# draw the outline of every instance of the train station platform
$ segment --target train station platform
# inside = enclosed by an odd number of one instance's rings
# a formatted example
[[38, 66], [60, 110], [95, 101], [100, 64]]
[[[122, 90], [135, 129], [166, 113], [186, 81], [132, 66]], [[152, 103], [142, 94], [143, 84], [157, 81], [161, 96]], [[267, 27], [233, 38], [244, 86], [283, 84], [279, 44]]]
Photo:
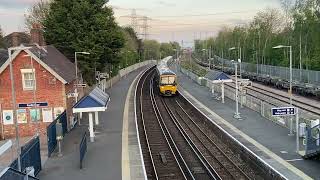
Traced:
[[132, 72], [113, 85], [107, 92], [110, 96], [111, 100], [109, 103], [108, 108], [105, 112], [99, 112], [100, 124], [95, 129], [95, 142], [88, 142], [87, 152], [84, 158], [83, 165], [83, 169], [79, 169], [79, 146], [83, 133], [88, 131], [88, 118], [85, 112], [80, 126], [78, 126], [67, 135], [63, 141], [62, 150], [63, 157], [54, 156], [48, 159], [39, 175], [40, 180], [72, 179], [83, 180], [93, 179], [96, 180], [104, 180], [108, 179], [112, 180], [129, 179], [144, 179], [144, 174], [135, 126], [134, 105], [134, 96], [135, 86], [142, 72], [151, 66], [146, 66]]
[[288, 136], [288, 129], [282, 127], [263, 117], [258, 113], [246, 107], [239, 109], [243, 120], [237, 120], [233, 117], [235, 110], [235, 102], [229, 99], [226, 99], [224, 104], [212, 97], [211, 90], [198, 84], [182, 73], [176, 71], [178, 76], [180, 94], [186, 97], [195, 107], [199, 109], [213, 121], [218, 124], [231, 135], [272, 167], [288, 179], [320, 179], [320, 161], [312, 160], [303, 160], [300, 155], [295, 152], [295, 137]]

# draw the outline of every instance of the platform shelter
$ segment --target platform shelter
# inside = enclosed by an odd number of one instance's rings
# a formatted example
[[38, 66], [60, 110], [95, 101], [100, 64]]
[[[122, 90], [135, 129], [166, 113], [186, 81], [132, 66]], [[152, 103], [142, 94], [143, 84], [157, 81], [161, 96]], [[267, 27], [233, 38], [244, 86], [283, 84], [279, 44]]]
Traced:
[[104, 112], [107, 108], [108, 104], [110, 101], [110, 96], [98, 87], [96, 87], [86, 96], [85, 96], [76, 103], [73, 108], [73, 113], [80, 113], [80, 118], [82, 117], [82, 113], [88, 113], [89, 121], [90, 142], [94, 142], [94, 131], [93, 114], [94, 112], [95, 124], [95, 125], [99, 125], [99, 112]]
[[217, 84], [221, 84], [221, 95], [222, 103], [224, 103], [225, 96], [224, 93], [224, 83], [228, 83], [232, 82], [232, 78], [231, 80], [228, 75], [223, 72], [211, 70], [205, 75], [204, 79], [211, 82], [212, 84], [212, 94], [214, 94], [214, 85]]

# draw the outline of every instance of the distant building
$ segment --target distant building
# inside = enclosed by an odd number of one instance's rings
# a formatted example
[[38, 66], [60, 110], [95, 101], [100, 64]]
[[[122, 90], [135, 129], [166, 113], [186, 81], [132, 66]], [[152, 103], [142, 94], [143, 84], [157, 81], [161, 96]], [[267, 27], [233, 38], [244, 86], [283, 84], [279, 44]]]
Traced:
[[5, 46], [6, 48], [18, 46], [21, 44], [31, 44], [36, 43], [41, 46], [45, 46], [45, 42], [42, 28], [40, 24], [33, 24], [32, 27], [31, 31], [30, 29], [30, 34], [28, 34], [24, 32], [14, 32], [9, 34], [3, 38]]
[[[68, 119], [68, 126], [72, 125], [72, 107], [75, 102], [75, 97], [68, 97], [69, 94], [74, 92], [75, 74], [75, 69], [74, 64], [53, 46], [39, 46], [34, 44], [31, 49], [13, 52], [12, 57], [14, 80], [17, 108], [17, 114], [20, 136], [33, 136], [37, 131], [38, 127], [40, 127], [41, 133], [46, 134], [46, 127], [60, 114], [66, 110]], [[0, 51], [0, 115], [0, 138], [10, 138], [15, 136], [15, 128], [13, 120], [13, 114], [12, 97], [8, 52], [4, 49]], [[32, 37], [31, 42], [39, 42], [43, 45], [43, 38], [34, 34]], [[35, 100], [38, 104], [37, 110], [31, 106], [34, 102], [33, 89], [35, 89]], [[23, 45], [27, 46], [31, 45]]]

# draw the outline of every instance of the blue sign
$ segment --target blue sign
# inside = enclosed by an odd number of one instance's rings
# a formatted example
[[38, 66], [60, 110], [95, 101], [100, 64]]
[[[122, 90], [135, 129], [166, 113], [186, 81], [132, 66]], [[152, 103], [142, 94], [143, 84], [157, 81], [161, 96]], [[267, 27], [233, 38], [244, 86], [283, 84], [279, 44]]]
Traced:
[[[29, 108], [34, 106], [34, 103], [19, 103], [18, 106], [20, 108]], [[47, 107], [48, 106], [48, 102], [36, 102], [36, 106], [39, 107]]]
[[296, 115], [296, 109], [293, 107], [280, 107], [278, 108], [272, 108], [272, 116], [291, 116]]

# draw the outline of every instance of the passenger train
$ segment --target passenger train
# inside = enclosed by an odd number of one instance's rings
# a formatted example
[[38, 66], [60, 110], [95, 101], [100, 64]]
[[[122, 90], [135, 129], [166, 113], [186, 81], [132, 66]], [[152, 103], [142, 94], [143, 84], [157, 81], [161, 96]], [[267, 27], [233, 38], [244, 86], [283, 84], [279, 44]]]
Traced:
[[156, 80], [158, 84], [157, 84], [159, 89], [160, 95], [167, 96], [172, 96], [177, 94], [177, 77], [175, 73], [171, 70], [170, 70], [168, 66], [168, 62], [172, 60], [172, 56], [170, 56], [160, 61], [157, 66], [157, 77], [156, 75], [157, 80]]

